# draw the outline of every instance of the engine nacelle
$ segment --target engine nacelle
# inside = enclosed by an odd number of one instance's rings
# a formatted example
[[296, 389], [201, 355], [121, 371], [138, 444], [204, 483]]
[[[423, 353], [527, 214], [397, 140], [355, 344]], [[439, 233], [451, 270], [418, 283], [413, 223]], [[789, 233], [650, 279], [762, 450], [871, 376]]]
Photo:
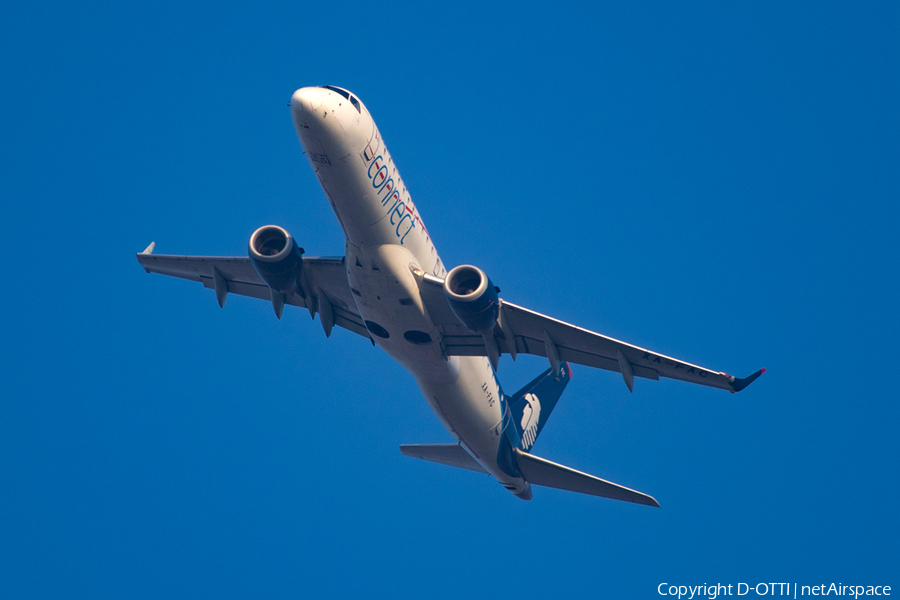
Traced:
[[482, 334], [488, 333], [497, 325], [500, 303], [496, 288], [486, 274], [479, 268], [469, 265], [460, 265], [451, 270], [447, 275], [444, 282], [444, 290], [449, 305], [460, 322], [474, 332]]
[[300, 279], [302, 272], [302, 256], [304, 250], [298, 247], [291, 236], [284, 228], [273, 225], [267, 225], [256, 230], [251, 236], [249, 243], [249, 256], [253, 267], [266, 284], [274, 291], [286, 294], [294, 292], [300, 288]]

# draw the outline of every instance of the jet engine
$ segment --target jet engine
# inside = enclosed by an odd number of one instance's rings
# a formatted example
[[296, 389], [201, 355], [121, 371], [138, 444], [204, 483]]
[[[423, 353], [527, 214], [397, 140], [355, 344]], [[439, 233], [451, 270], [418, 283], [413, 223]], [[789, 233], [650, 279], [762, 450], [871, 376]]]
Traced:
[[474, 332], [484, 334], [491, 332], [498, 322], [500, 304], [496, 288], [486, 274], [479, 268], [469, 265], [460, 265], [451, 270], [446, 276], [443, 287], [450, 307], [461, 323]]
[[256, 230], [251, 236], [249, 243], [249, 256], [253, 267], [266, 284], [275, 292], [287, 294], [297, 291], [300, 287], [300, 279], [302, 271], [302, 256], [304, 250], [298, 247], [292, 237], [284, 228], [273, 225], [267, 225]]

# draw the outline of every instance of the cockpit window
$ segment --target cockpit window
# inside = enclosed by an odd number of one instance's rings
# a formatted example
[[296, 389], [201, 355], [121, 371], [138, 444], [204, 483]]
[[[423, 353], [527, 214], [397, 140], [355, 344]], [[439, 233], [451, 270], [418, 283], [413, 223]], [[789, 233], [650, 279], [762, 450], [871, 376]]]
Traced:
[[348, 92], [342, 89], [332, 86], [324, 85], [326, 86], [322, 86], [323, 88], [328, 89], [337, 93], [344, 97], [344, 98], [349, 100], [350, 96]]
[[350, 101], [357, 111], [361, 114], [361, 110], [360, 105], [356, 98], [352, 96], [349, 97]]

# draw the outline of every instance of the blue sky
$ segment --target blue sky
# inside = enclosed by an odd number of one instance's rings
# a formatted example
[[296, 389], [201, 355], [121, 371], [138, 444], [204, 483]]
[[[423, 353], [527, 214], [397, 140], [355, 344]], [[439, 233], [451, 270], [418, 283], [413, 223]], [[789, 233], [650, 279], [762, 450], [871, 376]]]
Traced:
[[[31, 4], [6, 7], [0, 28], [4, 90], [0, 97], [3, 282], [0, 325], [0, 586], [4, 597], [398, 597], [655, 597], [659, 583], [830, 582], [898, 586], [898, 370], [896, 358], [900, 200], [898, 9], [893, 4], [669, 3], [571, 7], [339, 3]], [[145, 274], [132, 256], [154, 239], [159, 253], [243, 255], [250, 232], [267, 222], [286, 226], [310, 254], [341, 255], [342, 233], [297, 143], [286, 104], [294, 88], [327, 83], [348, 87], [367, 102], [447, 266], [467, 262], [484, 267], [508, 300], [591, 329], [716, 369], [746, 375], [765, 365], [769, 373], [738, 396], [666, 380], [639, 381], [630, 395], [617, 374], [579, 367], [533, 452], [656, 496], [659, 510], [545, 489], [523, 503], [486, 477], [402, 457], [398, 444], [450, 441], [407, 373], [362, 338], [340, 330], [327, 340], [306, 313], [290, 309], [279, 323], [268, 304], [233, 296], [223, 311], [200, 285]], [[509, 393], [546, 367], [542, 358], [502, 359], [499, 378]]]

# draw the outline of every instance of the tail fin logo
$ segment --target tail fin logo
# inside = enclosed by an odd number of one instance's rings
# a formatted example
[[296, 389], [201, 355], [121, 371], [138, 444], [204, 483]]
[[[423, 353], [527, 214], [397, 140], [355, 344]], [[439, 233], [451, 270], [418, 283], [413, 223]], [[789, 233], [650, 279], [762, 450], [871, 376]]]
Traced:
[[541, 410], [541, 405], [537, 396], [531, 393], [526, 393], [523, 398], [526, 402], [523, 412], [521, 423], [522, 436], [521, 443], [523, 449], [528, 450], [535, 442], [538, 432], [538, 427]]

